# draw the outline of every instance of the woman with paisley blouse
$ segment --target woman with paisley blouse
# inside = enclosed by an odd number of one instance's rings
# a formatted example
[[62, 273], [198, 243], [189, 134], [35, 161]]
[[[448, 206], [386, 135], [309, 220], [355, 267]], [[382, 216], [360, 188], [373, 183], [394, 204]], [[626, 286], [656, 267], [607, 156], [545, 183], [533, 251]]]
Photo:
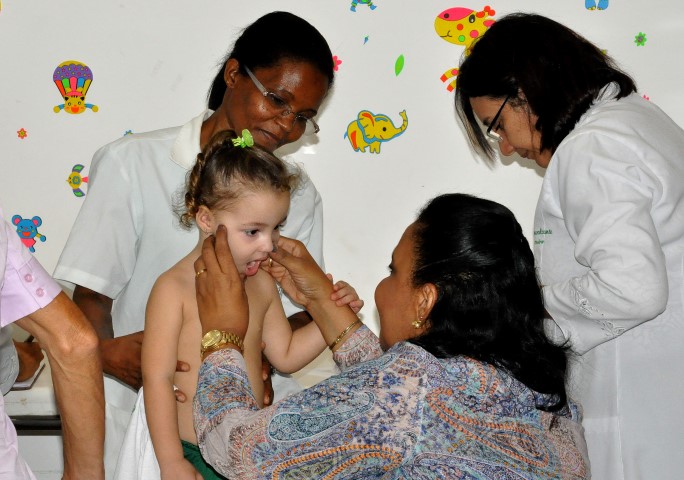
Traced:
[[[498, 203], [466, 195], [450, 194], [432, 199], [405, 231], [393, 253], [389, 276], [380, 282], [375, 293], [381, 328], [379, 338], [360, 322], [349, 307], [338, 307], [329, 299], [333, 286], [300, 242], [281, 237], [271, 265], [264, 267], [297, 302], [305, 306], [320, 328], [342, 373], [260, 411], [252, 394], [239, 344], [247, 328], [247, 306], [243, 288], [229, 252], [225, 228], [205, 242], [201, 258], [196, 261], [198, 302], [205, 339], [202, 346], [203, 362], [194, 406], [196, 431], [203, 456], [222, 474], [235, 479], [290, 478], [528, 479], [545, 478], [579, 479], [590, 478], [579, 408], [566, 397], [564, 385], [567, 362], [566, 349], [550, 342], [543, 330], [544, 307], [534, 268], [533, 255], [512, 212]], [[226, 333], [217, 344], [215, 329]]]

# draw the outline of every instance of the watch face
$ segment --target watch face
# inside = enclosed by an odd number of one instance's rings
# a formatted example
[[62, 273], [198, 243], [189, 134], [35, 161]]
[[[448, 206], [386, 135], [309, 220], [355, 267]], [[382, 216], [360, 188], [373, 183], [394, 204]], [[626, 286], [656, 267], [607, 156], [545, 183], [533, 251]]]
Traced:
[[218, 330], [211, 330], [203, 336], [201, 344], [203, 348], [207, 348], [216, 344], [221, 340], [222, 336], [222, 332]]

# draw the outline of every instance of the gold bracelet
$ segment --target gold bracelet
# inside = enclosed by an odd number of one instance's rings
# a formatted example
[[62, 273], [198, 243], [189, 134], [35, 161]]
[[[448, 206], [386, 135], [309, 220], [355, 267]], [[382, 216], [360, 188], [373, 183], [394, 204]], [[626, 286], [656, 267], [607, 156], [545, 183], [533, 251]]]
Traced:
[[329, 343], [329, 348], [332, 350], [349, 332], [352, 328], [361, 323], [361, 319], [358, 319], [352, 323], [342, 331], [336, 339], [330, 344]]
[[220, 345], [213, 346], [208, 348], [201, 351], [201, 359], [203, 362], [206, 356], [217, 351], [233, 347], [241, 353], [243, 352], [241, 347], [235, 343], [227, 342]]

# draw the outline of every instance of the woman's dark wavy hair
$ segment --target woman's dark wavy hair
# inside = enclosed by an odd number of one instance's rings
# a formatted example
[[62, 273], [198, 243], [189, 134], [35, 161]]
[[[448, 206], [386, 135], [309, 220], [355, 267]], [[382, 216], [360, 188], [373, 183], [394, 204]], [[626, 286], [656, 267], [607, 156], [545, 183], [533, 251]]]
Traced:
[[561, 142], [573, 129], [580, 118], [590, 107], [603, 87], [614, 81], [619, 87], [618, 99], [636, 91], [636, 86], [631, 77], [619, 69], [610, 57], [589, 41], [564, 25], [539, 15], [514, 13], [497, 20], [473, 46], [460, 65], [455, 96], [456, 109], [472, 145], [490, 159], [494, 159], [494, 151], [478, 124], [469, 101], [475, 97], [503, 98], [510, 96], [509, 103], [513, 106], [522, 107], [538, 117], [535, 127], [541, 134], [541, 149], [554, 152]]
[[245, 65], [252, 70], [274, 66], [283, 60], [307, 62], [318, 69], [328, 80], [330, 88], [334, 80], [334, 65], [332, 53], [327, 42], [320, 32], [307, 21], [289, 12], [276, 11], [264, 15], [243, 30], [229, 53], [223, 59], [208, 94], [208, 108], [215, 110], [221, 105], [226, 89], [224, 74], [226, 62], [232, 58], [239, 62], [241, 73], [246, 76]]
[[417, 287], [430, 283], [437, 287], [438, 298], [427, 320], [428, 332], [409, 341], [420, 346], [438, 358], [447, 358], [464, 355], [503, 369], [536, 392], [554, 396], [555, 403], [539, 405], [542, 410], [558, 410], [566, 404], [565, 380], [567, 364], [566, 347], [553, 344], [543, 331], [544, 310], [543, 297], [536, 275], [533, 255], [519, 224], [510, 210], [495, 202], [463, 194], [447, 194], [432, 199], [420, 213], [414, 225], [415, 256], [412, 276], [413, 286]]

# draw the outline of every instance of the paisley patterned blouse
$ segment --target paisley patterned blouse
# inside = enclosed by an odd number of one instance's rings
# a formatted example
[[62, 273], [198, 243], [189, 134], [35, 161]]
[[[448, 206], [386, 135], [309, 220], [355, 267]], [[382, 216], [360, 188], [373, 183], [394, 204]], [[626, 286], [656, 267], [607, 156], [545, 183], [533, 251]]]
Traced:
[[342, 373], [259, 411], [251, 391], [242, 356], [231, 348], [208, 355], [200, 370], [198, 389], [194, 401], [195, 424], [202, 455], [221, 473], [232, 479], [534, 479], [589, 479], [586, 449], [577, 407], [572, 404], [557, 414], [540, 411], [534, 405], [547, 404], [550, 399], [533, 391], [507, 374], [481, 362], [463, 356], [447, 359], [437, 359], [422, 348], [406, 342], [397, 343], [383, 355], [376, 336], [363, 326], [334, 355]]

